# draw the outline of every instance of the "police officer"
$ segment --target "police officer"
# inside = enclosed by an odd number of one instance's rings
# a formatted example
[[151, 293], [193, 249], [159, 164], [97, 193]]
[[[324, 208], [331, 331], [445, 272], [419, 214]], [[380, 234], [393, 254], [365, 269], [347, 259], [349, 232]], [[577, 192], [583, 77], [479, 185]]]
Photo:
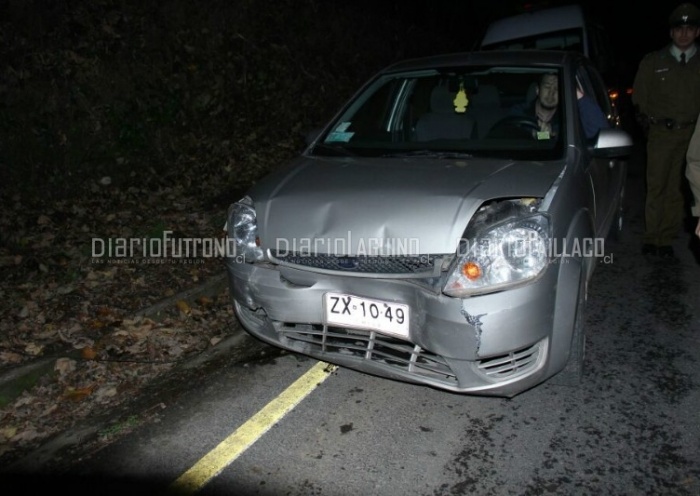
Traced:
[[690, 3], [683, 3], [675, 8], [670, 15], [669, 22], [671, 43], [660, 50], [649, 53], [640, 62], [634, 81], [632, 98], [638, 118], [647, 135], [647, 153], [645, 221], [645, 230], [642, 248], [642, 253], [673, 259], [675, 255], [671, 243], [682, 226], [684, 201], [682, 190], [683, 170], [688, 146], [700, 109], [700, 55], [697, 51], [696, 39], [700, 34], [700, 9]]

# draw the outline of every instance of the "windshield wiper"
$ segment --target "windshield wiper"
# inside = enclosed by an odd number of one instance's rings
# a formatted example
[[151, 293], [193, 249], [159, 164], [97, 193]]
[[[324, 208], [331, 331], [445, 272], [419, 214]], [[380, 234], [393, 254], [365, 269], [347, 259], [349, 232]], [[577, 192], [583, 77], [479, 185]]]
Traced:
[[473, 158], [473, 155], [465, 152], [449, 151], [440, 151], [423, 149], [425, 150], [418, 150], [390, 153], [382, 155], [385, 157], [404, 158], [402, 157], [422, 157], [442, 159], [461, 158]]

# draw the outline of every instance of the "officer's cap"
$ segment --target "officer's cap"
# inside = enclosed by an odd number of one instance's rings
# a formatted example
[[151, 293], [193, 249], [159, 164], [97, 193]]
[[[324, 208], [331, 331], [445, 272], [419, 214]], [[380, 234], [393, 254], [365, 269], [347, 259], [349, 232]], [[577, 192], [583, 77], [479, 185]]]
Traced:
[[669, 18], [669, 23], [670, 27], [676, 27], [684, 25], [700, 26], [700, 9], [691, 3], [683, 3], [673, 10]]

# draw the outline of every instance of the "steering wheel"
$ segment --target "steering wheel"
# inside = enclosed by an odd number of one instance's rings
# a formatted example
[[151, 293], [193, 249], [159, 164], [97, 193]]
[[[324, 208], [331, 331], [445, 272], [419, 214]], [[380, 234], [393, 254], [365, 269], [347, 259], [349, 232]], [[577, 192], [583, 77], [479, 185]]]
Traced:
[[493, 138], [535, 138], [540, 129], [538, 124], [534, 118], [518, 115], [508, 116], [502, 119], [495, 124], [488, 133], [488, 137]]

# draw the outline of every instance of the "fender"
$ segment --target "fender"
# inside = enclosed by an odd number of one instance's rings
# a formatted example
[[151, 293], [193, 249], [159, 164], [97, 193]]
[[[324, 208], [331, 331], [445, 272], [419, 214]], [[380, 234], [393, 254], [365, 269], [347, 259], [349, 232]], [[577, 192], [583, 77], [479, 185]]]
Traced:
[[[595, 266], [593, 254], [586, 256], [567, 256], [559, 258], [557, 262], [560, 266], [557, 279], [558, 290], [553, 321], [553, 330], [551, 340], [550, 354], [551, 360], [546, 375], [551, 376], [562, 370], [567, 363], [570, 353], [576, 309], [581, 277], [585, 277], [587, 285]], [[576, 215], [567, 232], [565, 245], [567, 249], [564, 253], [574, 253], [574, 246], [575, 240], [580, 241], [588, 237], [592, 237], [594, 232], [592, 219], [588, 210], [582, 209]]]

